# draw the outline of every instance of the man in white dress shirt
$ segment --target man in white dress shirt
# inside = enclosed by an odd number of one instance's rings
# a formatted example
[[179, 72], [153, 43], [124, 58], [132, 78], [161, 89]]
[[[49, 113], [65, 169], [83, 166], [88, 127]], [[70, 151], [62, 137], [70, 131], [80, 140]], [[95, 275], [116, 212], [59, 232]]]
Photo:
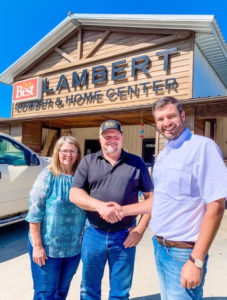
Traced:
[[156, 265], [158, 273], [162, 300], [171, 300], [202, 299], [205, 276], [207, 268], [208, 251], [219, 227], [225, 208], [225, 198], [227, 194], [227, 169], [224, 163], [220, 150], [213, 140], [205, 137], [192, 134], [190, 130], [185, 127], [185, 113], [180, 102], [172, 97], [162, 97], [154, 103], [153, 112], [158, 131], [166, 138], [164, 150], [159, 155], [153, 169], [154, 192], [153, 201], [147, 200], [140, 203], [122, 207], [122, 216], [144, 213], [152, 211], [150, 226], [154, 235], [153, 240]]

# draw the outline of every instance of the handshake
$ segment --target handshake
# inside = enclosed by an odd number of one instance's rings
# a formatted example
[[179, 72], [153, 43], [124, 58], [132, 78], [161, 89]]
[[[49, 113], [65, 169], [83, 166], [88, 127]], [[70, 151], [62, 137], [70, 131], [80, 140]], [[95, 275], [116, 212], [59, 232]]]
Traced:
[[110, 223], [112, 223], [112, 224], [122, 220], [126, 215], [124, 211], [123, 207], [115, 202], [102, 202], [98, 208], [98, 212], [101, 218]]

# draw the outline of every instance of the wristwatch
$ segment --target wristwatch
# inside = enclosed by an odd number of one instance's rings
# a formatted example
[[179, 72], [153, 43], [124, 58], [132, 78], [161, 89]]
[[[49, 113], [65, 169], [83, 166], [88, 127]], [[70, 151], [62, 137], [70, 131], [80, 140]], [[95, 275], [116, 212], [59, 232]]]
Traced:
[[193, 262], [196, 267], [201, 269], [203, 266], [204, 262], [201, 260], [197, 258], [195, 258], [190, 255], [189, 260]]

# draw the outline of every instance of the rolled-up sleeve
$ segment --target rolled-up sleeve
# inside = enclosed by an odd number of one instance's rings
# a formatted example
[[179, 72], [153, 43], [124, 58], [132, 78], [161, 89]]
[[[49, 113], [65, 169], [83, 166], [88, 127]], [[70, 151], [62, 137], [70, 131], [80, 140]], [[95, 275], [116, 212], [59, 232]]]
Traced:
[[216, 144], [212, 141], [208, 142], [205, 146], [201, 156], [202, 160], [199, 177], [199, 185], [203, 199], [205, 203], [209, 203], [219, 199], [227, 197], [227, 169], [224, 163], [222, 155], [220, 150]]
[[42, 220], [45, 213], [46, 201], [49, 192], [51, 188], [51, 182], [52, 174], [48, 169], [44, 169], [39, 175], [36, 180], [30, 192], [29, 199], [29, 210], [27, 215], [25, 219], [27, 222], [36, 223], [41, 223]]

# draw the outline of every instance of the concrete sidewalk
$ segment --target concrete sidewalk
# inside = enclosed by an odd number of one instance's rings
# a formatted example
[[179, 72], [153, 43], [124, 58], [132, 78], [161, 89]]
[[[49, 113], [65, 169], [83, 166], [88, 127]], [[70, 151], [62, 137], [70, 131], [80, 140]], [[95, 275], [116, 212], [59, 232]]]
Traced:
[[[131, 288], [130, 299], [137, 300], [160, 300], [158, 279], [155, 267], [152, 242], [151, 240], [152, 236], [150, 229], [147, 229], [142, 241], [137, 248], [135, 267], [132, 289]], [[221, 226], [214, 242], [210, 250], [210, 256], [208, 264], [208, 271], [204, 291], [204, 299], [208, 300], [227, 300], [227, 212], [226, 210]], [[80, 285], [80, 273], [74, 277], [71, 288], [69, 293], [68, 300], [72, 300], [79, 299], [78, 292]], [[108, 270], [106, 270], [102, 288], [102, 300], [108, 300], [108, 291], [109, 287], [108, 280]]]
[[[1, 241], [0, 246], [0, 300], [32, 300], [33, 295], [32, 282], [30, 271], [29, 259], [26, 250], [26, 245], [27, 227], [25, 223], [18, 233], [17, 229], [12, 229], [9, 234], [6, 229], [0, 231], [0, 237]], [[154, 261], [152, 242], [152, 235], [149, 228], [145, 234], [143, 239], [137, 249], [134, 277], [132, 286], [130, 299], [137, 300], [156, 300], [160, 299], [158, 281]], [[215, 240], [210, 250], [210, 258], [208, 264], [208, 272], [205, 285], [204, 294], [204, 299], [208, 300], [227, 300], [227, 211], [226, 212], [221, 227]], [[82, 267], [80, 263], [79, 269], [72, 282], [69, 294], [67, 300], [79, 300], [79, 293]], [[102, 290], [102, 299], [107, 300], [109, 287], [108, 280], [108, 270], [106, 269], [103, 281]], [[4, 235], [12, 235], [10, 239], [4, 242]], [[13, 230], [16, 232], [11, 232]]]

